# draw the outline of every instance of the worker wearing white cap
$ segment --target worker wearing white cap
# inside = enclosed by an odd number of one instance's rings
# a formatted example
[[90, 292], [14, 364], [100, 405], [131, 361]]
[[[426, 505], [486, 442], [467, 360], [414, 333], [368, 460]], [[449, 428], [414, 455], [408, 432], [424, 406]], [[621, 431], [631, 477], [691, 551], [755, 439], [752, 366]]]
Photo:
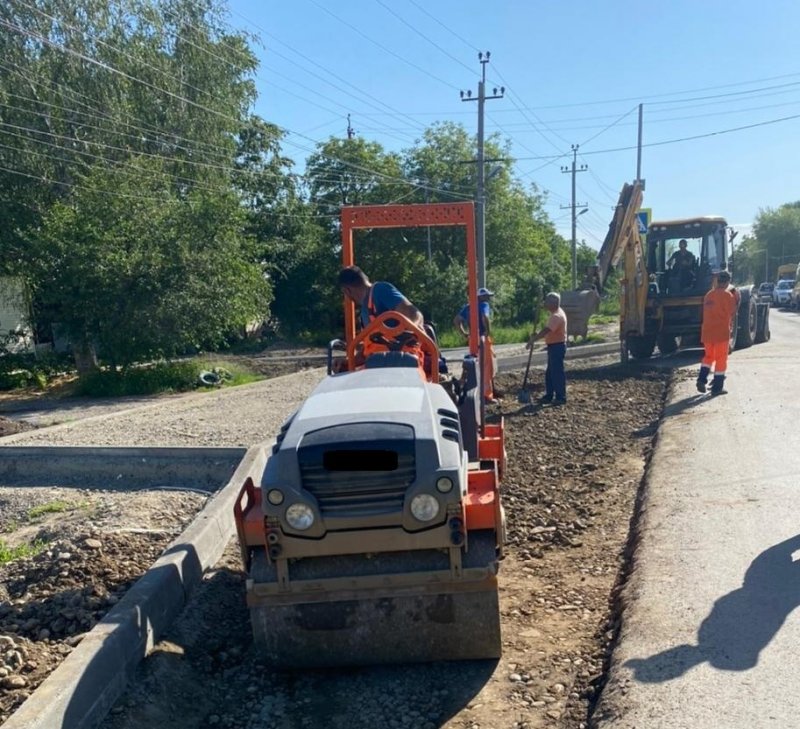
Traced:
[[[483, 339], [484, 347], [483, 392], [486, 403], [495, 403], [493, 380], [495, 372], [495, 363], [490, 321], [491, 311], [489, 300], [495, 293], [484, 287], [478, 289], [478, 311], [479, 335]], [[467, 338], [470, 318], [470, 311], [469, 304], [465, 304], [454, 319], [453, 325]]]

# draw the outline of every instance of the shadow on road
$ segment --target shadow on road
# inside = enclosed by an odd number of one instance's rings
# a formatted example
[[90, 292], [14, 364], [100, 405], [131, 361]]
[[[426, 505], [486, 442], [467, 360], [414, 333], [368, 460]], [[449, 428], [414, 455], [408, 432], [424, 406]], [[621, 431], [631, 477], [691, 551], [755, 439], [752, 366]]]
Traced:
[[661, 683], [680, 677], [693, 667], [708, 662], [712, 667], [726, 671], [745, 671], [757, 665], [760, 653], [776, 635], [790, 612], [800, 605], [800, 562], [793, 561], [792, 554], [800, 548], [800, 534], [764, 551], [752, 562], [745, 575], [742, 586], [718, 599], [707, 618], [699, 626], [697, 645], [678, 645], [647, 658], [633, 658], [624, 665], [633, 670], [636, 680], [646, 683]]
[[701, 394], [699, 393], [685, 398], [679, 401], [667, 404], [664, 410], [663, 417], [675, 416], [702, 404], [710, 399], [710, 394]]

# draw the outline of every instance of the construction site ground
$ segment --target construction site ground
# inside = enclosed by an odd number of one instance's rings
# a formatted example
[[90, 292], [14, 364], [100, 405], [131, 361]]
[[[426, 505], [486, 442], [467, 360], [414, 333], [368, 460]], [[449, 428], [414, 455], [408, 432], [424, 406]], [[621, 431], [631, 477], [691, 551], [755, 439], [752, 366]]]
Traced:
[[[625, 566], [630, 519], [667, 388], [667, 371], [617, 367], [610, 358], [570, 362], [570, 404], [563, 408], [520, 405], [516, 398], [522, 379], [520, 371], [498, 378], [505, 397], [490, 412], [506, 418], [509, 461], [504, 487], [510, 539], [500, 574], [504, 653], [502, 661], [329, 671], [273, 672], [264, 668], [252, 650], [238, 554], [233, 544], [178, 621], [140, 670], [137, 679], [106, 721], [105, 729], [163, 726], [185, 729], [212, 726], [249, 727], [579, 727], [585, 724], [602, 680], [609, 642], [615, 633], [615, 590]], [[0, 568], [0, 577], [14, 610], [0, 617], [0, 635], [5, 636], [6, 675], [0, 678], [0, 721], [7, 716], [127, 587], [202, 504], [202, 496], [185, 492], [75, 493], [0, 489], [0, 508], [9, 517], [0, 538], [10, 544], [47, 539], [46, 551]], [[268, 438], [322, 374], [316, 369], [241, 388], [172, 399], [86, 421], [24, 433], [2, 443], [157, 445], [236, 445]], [[543, 372], [533, 372], [534, 398], [540, 388]], [[46, 511], [53, 501], [68, 504], [58, 511]]]

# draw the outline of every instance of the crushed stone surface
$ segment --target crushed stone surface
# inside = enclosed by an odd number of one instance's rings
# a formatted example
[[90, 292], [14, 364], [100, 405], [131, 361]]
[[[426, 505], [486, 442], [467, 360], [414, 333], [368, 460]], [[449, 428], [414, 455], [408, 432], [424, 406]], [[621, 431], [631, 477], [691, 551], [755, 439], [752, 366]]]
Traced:
[[[500, 572], [504, 655], [500, 661], [320, 671], [277, 672], [264, 667], [253, 649], [237, 547], [233, 542], [181, 616], [138, 671], [137, 678], [103, 723], [103, 729], [137, 729], [147, 727], [257, 729], [390, 727], [394, 729], [585, 727], [603, 677], [605, 659], [616, 629], [614, 601], [626, 563], [626, 544], [636, 496], [663, 404], [670, 372], [611, 366], [610, 359], [569, 362], [569, 405], [560, 408], [536, 405], [544, 373], [532, 371], [532, 405], [517, 403], [522, 372], [498, 376], [501, 404], [489, 408], [490, 417], [505, 417], [508, 459], [503, 491], [510, 538]], [[69, 652], [203, 506], [206, 497], [192, 492], [141, 491], [124, 493], [54, 488], [0, 488], [0, 540], [10, 547], [39, 544], [42, 551], [0, 567], [0, 724]], [[2, 438], [1, 445], [188, 445], [247, 446], [269, 438], [324, 375], [317, 368], [239, 388], [163, 399], [136, 409], [115, 410], [80, 421], [81, 411], [71, 410], [73, 422]]]

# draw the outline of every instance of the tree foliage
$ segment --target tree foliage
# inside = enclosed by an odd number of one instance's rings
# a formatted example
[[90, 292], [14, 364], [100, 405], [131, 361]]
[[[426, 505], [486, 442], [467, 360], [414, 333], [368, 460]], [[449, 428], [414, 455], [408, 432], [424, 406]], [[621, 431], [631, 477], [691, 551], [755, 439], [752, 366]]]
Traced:
[[[244, 214], [233, 192], [196, 190], [181, 198], [171, 188], [171, 177], [158, 168], [158, 163], [136, 160], [125, 180], [103, 168], [96, 169], [65, 200], [55, 203], [45, 217], [41, 229], [29, 239], [35, 295], [43, 312], [55, 320], [74, 344], [93, 345], [110, 363], [123, 365], [149, 358], [173, 356], [189, 348], [218, 347], [267, 310], [270, 290], [259, 266], [253, 263], [252, 241], [243, 235]], [[116, 186], [114, 194], [107, 194], [112, 184]], [[151, 173], [143, 177], [141, 170], [146, 169]]]
[[[247, 36], [226, 27], [222, 0], [11, 0], [0, 5], [0, 200], [8, 223], [0, 229], [0, 271], [25, 275], [32, 290], [40, 329], [57, 322], [79, 347], [96, 345], [114, 364], [173, 354], [186, 348], [218, 346], [254, 318], [269, 318], [283, 336], [327, 338], [342, 331], [341, 295], [334, 284], [342, 253], [338, 217], [342, 205], [472, 201], [476, 185], [476, 138], [461, 125], [448, 122], [431, 125], [410, 148], [397, 152], [360, 137], [322, 141], [300, 169], [283, 151], [287, 133], [252, 113], [256, 59]], [[530, 322], [545, 292], [569, 285], [570, 251], [548, 218], [540, 190], [514, 175], [508, 142], [496, 135], [486, 140], [486, 156], [504, 161], [487, 166], [486, 255], [489, 286], [497, 291], [495, 310], [499, 323]], [[391, 280], [436, 323], [447, 326], [466, 299], [465, 237], [459, 228], [358, 231], [355, 258], [373, 280]]]
[[779, 264], [800, 263], [800, 201], [784, 204], [775, 209], [769, 208], [760, 209], [754, 222], [752, 235], [747, 236], [739, 243], [735, 255], [735, 273], [738, 281], [774, 281]]

